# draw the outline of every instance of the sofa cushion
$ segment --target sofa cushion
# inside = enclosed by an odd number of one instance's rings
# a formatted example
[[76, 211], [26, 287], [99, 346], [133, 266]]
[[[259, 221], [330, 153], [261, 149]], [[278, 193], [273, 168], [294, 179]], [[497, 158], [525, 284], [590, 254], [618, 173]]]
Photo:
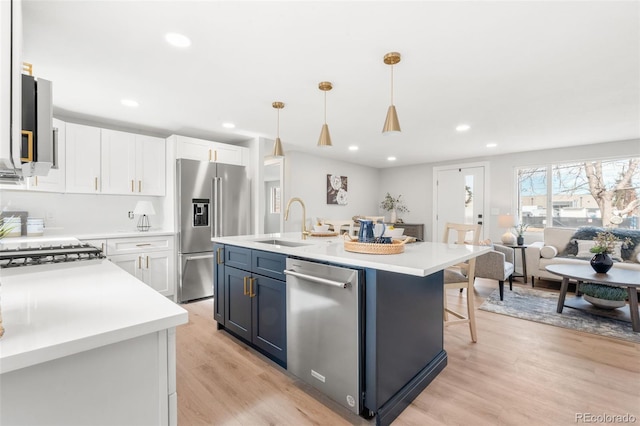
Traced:
[[552, 246], [545, 246], [540, 249], [540, 253], [541, 257], [548, 259], [550, 259], [554, 257], [558, 254], [558, 251], [556, 247]]
[[593, 257], [593, 254], [589, 250], [595, 246], [595, 241], [591, 240], [577, 240], [578, 251], [577, 252], [575, 256], [579, 258], [589, 258]]
[[[544, 245], [551, 246], [555, 247], [560, 254], [567, 254], [569, 253], [564, 253], [565, 249], [570, 242], [576, 230], [575, 228], [570, 228], [550, 227], [544, 229]], [[577, 250], [573, 253], [573, 254], [577, 253]]]

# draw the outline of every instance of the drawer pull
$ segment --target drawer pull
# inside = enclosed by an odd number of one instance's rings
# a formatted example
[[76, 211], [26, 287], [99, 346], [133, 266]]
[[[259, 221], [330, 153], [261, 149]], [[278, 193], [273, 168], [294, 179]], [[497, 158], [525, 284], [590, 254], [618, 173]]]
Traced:
[[150, 246], [153, 244], [149, 243], [138, 243], [140, 244], [136, 244], [136, 247]]

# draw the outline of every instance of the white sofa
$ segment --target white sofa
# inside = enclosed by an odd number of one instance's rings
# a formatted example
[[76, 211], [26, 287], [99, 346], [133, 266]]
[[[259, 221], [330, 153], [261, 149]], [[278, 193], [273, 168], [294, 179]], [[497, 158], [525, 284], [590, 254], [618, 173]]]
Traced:
[[[552, 274], [545, 269], [547, 265], [558, 264], [586, 264], [590, 261], [569, 256], [569, 257], [560, 256], [568, 245], [576, 231], [574, 228], [556, 228], [550, 227], [544, 229], [544, 241], [535, 242], [529, 245], [526, 249], [526, 260], [527, 274], [531, 276], [533, 286], [535, 282], [535, 278], [541, 278], [555, 280], [560, 280], [559, 276]], [[613, 267], [626, 269], [637, 270], [640, 274], [640, 264], [637, 260], [640, 247], [636, 247], [634, 257], [634, 261], [616, 262]], [[558, 254], [551, 256], [555, 250], [544, 247], [553, 247]]]

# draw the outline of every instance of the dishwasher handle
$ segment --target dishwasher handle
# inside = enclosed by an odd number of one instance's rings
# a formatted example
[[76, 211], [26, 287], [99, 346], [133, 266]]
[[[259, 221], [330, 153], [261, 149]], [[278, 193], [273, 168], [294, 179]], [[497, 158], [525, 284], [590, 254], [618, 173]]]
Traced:
[[340, 282], [315, 276], [304, 274], [294, 270], [286, 269], [283, 271], [285, 275], [289, 275], [303, 279], [305, 279], [316, 283], [343, 288], [347, 288], [349, 283]]

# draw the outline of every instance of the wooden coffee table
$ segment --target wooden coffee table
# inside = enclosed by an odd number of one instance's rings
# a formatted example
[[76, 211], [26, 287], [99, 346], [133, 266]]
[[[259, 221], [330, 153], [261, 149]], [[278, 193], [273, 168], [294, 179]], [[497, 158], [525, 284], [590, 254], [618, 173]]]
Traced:
[[[564, 306], [587, 311], [592, 313], [626, 321], [631, 322], [633, 331], [640, 332], [640, 315], [638, 309], [638, 301], [637, 288], [640, 287], [640, 272], [613, 267], [605, 274], [595, 273], [590, 265], [582, 265], [560, 264], [547, 266], [546, 270], [556, 275], [562, 276], [562, 281], [557, 308], [557, 313], [562, 313]], [[580, 284], [586, 282], [608, 285], [618, 287], [626, 287], [628, 292], [629, 305], [622, 308], [612, 310], [611, 312], [593, 307], [590, 303], [585, 301], [579, 295], [565, 302], [568, 285], [570, 279], [576, 280]]]

